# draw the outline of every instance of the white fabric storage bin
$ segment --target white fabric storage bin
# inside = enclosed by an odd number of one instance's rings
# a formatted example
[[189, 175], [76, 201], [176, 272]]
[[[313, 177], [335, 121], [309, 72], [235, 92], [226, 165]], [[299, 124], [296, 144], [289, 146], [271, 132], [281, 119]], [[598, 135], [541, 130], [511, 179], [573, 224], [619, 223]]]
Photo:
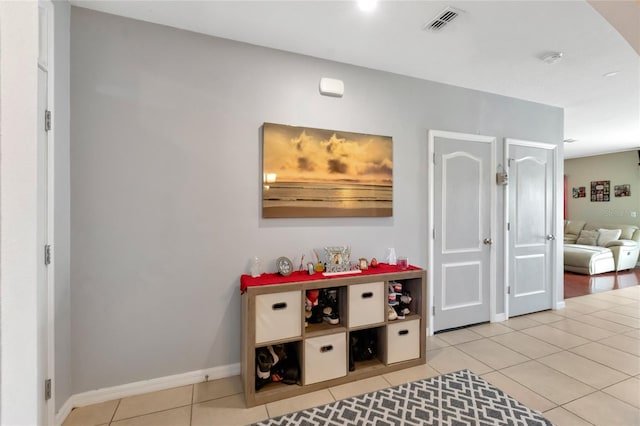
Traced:
[[341, 333], [305, 339], [304, 344], [304, 384], [306, 385], [345, 376], [347, 375], [346, 332]]
[[259, 295], [255, 297], [256, 311], [256, 344], [282, 339], [301, 336], [302, 313], [301, 300], [301, 291], [291, 291], [285, 292]]
[[348, 319], [349, 327], [355, 327], [362, 326], [384, 322], [385, 314], [385, 306], [387, 294], [384, 281], [371, 283], [352, 285], [348, 287]]
[[394, 323], [387, 324], [387, 364], [419, 358], [420, 354], [420, 318], [413, 320], [401, 321]]

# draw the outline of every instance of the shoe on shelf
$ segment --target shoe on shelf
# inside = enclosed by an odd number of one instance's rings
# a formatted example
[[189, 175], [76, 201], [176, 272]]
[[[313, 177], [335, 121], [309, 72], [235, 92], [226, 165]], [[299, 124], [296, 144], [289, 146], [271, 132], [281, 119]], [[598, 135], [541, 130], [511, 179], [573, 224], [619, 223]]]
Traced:
[[286, 349], [284, 344], [275, 344], [277, 345], [272, 345], [267, 347], [271, 354], [274, 359], [274, 365], [283, 360], [286, 358]]
[[388, 306], [387, 313], [389, 322], [390, 321], [397, 320], [398, 316], [395, 310], [392, 306]]
[[256, 352], [256, 374], [259, 379], [266, 379], [270, 378], [271, 372], [270, 372], [274, 362], [273, 358], [270, 352], [267, 348], [259, 348]]
[[334, 325], [338, 324], [339, 322], [339, 318], [338, 313], [328, 306], [323, 309], [323, 320], [328, 323]]
[[326, 313], [324, 316], [324, 321], [332, 325], [336, 325], [339, 324], [339, 315], [338, 317], [337, 313], [331, 312], [331, 313], [327, 315]]

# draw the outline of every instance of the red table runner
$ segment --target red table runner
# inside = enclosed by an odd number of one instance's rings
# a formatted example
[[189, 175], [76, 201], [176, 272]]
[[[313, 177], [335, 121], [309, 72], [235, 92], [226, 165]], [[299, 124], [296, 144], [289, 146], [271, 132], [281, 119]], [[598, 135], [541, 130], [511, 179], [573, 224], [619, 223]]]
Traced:
[[350, 277], [368, 275], [384, 274], [389, 273], [395, 273], [413, 270], [421, 270], [422, 268], [416, 266], [410, 265], [405, 269], [401, 269], [396, 265], [391, 265], [384, 263], [379, 263], [377, 267], [370, 267], [366, 270], [363, 270], [359, 273], [328, 276], [323, 276], [321, 272], [309, 275], [307, 271], [294, 271], [290, 276], [283, 276], [277, 273], [264, 273], [258, 277], [253, 277], [249, 275], [241, 275], [240, 282], [241, 293], [244, 293], [248, 287], [278, 284], [326, 279]]

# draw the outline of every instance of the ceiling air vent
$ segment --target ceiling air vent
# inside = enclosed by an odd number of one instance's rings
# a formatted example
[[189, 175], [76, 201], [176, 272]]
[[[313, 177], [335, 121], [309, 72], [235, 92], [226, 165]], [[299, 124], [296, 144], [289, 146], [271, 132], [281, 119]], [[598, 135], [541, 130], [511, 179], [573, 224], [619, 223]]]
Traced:
[[423, 26], [423, 30], [439, 31], [456, 18], [462, 11], [451, 7], [447, 7], [442, 11], [434, 18]]

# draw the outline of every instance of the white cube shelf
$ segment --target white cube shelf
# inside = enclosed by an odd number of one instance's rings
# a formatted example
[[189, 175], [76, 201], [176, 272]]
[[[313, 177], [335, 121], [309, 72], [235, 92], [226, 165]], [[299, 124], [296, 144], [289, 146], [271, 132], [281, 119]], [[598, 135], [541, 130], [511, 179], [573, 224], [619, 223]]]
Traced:
[[301, 336], [302, 313], [301, 302], [301, 291], [284, 292], [259, 295], [255, 297], [256, 308], [255, 329], [256, 336], [255, 343], [258, 344], [278, 340]]
[[348, 319], [349, 327], [358, 327], [381, 323], [385, 321], [386, 291], [385, 282], [373, 282], [364, 284], [350, 285], [348, 291]]
[[[283, 278], [283, 282], [265, 285], [261, 283], [252, 285], [253, 278], [244, 275], [240, 282], [246, 286], [242, 295], [241, 336], [241, 372], [246, 405], [250, 407], [339, 385], [426, 363], [426, 272], [420, 269], [391, 271], [385, 272], [326, 278], [296, 272], [293, 276]], [[300, 370], [297, 384], [288, 384], [280, 382], [262, 383], [256, 390], [256, 349], [264, 346], [284, 343], [290, 357], [295, 357]], [[314, 322], [304, 326], [305, 311], [304, 298], [307, 290], [335, 289], [339, 319], [338, 323]], [[388, 282], [401, 281], [405, 289], [411, 293], [410, 314], [405, 320], [389, 321], [386, 313], [388, 298], [387, 290]], [[371, 359], [350, 361], [350, 335], [368, 329], [374, 330], [377, 337], [376, 356]], [[273, 274], [272, 279], [277, 282], [278, 275]]]
[[306, 339], [304, 343], [304, 384], [306, 385], [336, 378], [346, 376], [347, 372], [346, 358], [347, 356], [346, 341], [346, 334], [345, 332], [332, 335], [329, 335]]
[[391, 364], [403, 361], [414, 359], [420, 357], [420, 319], [408, 320], [387, 324], [387, 355], [386, 360], [387, 364]]

